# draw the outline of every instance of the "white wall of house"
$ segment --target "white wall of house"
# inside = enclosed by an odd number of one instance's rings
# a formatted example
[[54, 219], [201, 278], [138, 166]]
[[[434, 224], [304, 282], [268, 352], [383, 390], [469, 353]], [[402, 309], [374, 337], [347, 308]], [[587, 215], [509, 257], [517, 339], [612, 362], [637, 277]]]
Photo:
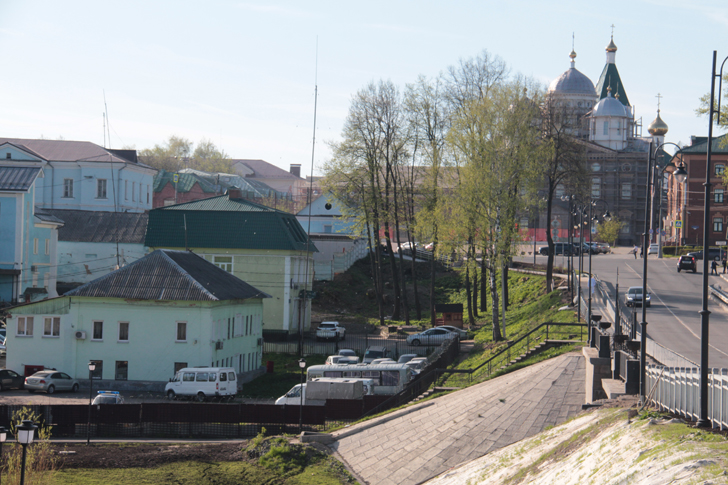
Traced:
[[[174, 375], [175, 363], [191, 366], [230, 365], [243, 372], [259, 368], [262, 356], [259, 340], [262, 336], [262, 303], [261, 299], [242, 301], [214, 302], [184, 301], [180, 302], [130, 301], [119, 299], [76, 297], [62, 297], [15, 308], [7, 322], [7, 367], [23, 373], [26, 365], [41, 365], [63, 371], [78, 379], [88, 378], [88, 361], [103, 361], [102, 380], [148, 381], [166, 381]], [[128, 362], [127, 379], [121, 379], [116, 374], [116, 362]], [[121, 339], [120, 330], [128, 322], [128, 340]], [[185, 331], [182, 339], [178, 339], [178, 327], [184, 323]], [[29, 317], [33, 319], [32, 335], [22, 335], [29, 330]], [[78, 331], [85, 332], [85, 339], [75, 338]], [[95, 322], [101, 322], [101, 334], [98, 323], [94, 334]], [[59, 327], [53, 328], [56, 319]]]

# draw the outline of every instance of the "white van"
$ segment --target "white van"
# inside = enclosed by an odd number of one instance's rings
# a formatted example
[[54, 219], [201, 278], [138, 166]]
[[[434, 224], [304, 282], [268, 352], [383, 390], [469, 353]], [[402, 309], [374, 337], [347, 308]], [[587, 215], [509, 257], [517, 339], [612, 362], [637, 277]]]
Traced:
[[165, 393], [168, 399], [173, 400], [179, 397], [193, 397], [201, 403], [209, 398], [218, 398], [222, 400], [232, 400], [237, 392], [237, 382], [235, 370], [230, 367], [192, 367], [180, 369], [165, 387]]

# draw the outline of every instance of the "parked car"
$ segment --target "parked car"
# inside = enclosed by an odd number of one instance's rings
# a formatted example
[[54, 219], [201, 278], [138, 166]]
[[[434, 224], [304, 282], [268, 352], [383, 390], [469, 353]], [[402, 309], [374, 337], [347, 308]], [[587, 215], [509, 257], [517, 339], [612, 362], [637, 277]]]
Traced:
[[659, 244], [655, 243], [653, 243], [649, 245], [649, 246], [647, 254], [649, 255], [652, 254], [658, 254], [659, 252]]
[[29, 392], [42, 391], [52, 394], [56, 391], [68, 391], [77, 392], [80, 388], [78, 381], [74, 379], [67, 374], [56, 370], [46, 370], [37, 372], [31, 376], [25, 378], [24, 386]]
[[222, 400], [233, 400], [237, 392], [237, 379], [235, 369], [230, 367], [189, 367], [180, 369], [165, 387], [165, 394], [169, 400], [174, 400], [178, 397], [188, 397], [193, 398], [199, 402], [203, 402], [210, 398], [214, 398]]
[[687, 255], [683, 255], [678, 258], [677, 264], [677, 270], [678, 274], [682, 269], [688, 270], [692, 270], [693, 273], [695, 273], [697, 268], [697, 264], [696, 260], [693, 256]]
[[375, 359], [369, 363], [372, 365], [382, 364], [391, 363], [396, 363], [393, 359], [389, 358], [378, 358], [380, 359]]
[[597, 243], [597, 246], [601, 253], [606, 254], [610, 253], [611, 252], [611, 248], [608, 243]]
[[458, 328], [453, 326], [445, 325], [441, 325], [436, 328], [438, 328], [445, 329], [458, 335], [461, 340], [465, 340], [468, 336], [468, 332], [466, 330]]
[[[709, 248], [708, 256], [710, 260], [720, 261], [723, 256], [726, 256], [726, 251], [716, 248]], [[703, 250], [699, 250], [701, 251], [691, 252], [686, 255], [694, 257], [697, 260], [703, 260]]]
[[0, 337], [0, 356], [5, 356], [6, 354], [6, 338], [4, 337]]
[[[564, 254], [562, 255], [570, 256], [573, 251], [573, 247], [567, 243], [561, 242], [554, 242], [554, 254], [559, 255]], [[549, 248], [547, 245], [539, 248], [539, 254], [544, 255], [549, 255]]]
[[359, 363], [358, 357], [354, 357], [337, 355], [328, 356], [325, 362], [325, 365], [342, 364], [355, 364]]
[[346, 329], [337, 322], [335, 321], [326, 321], [320, 323], [316, 331], [316, 340], [323, 340], [332, 339], [345, 340]]
[[13, 388], [18, 389], [24, 389], [24, 384], [25, 378], [21, 375], [14, 371], [9, 369], [0, 369], [0, 391], [7, 389]]
[[456, 334], [447, 330], [437, 327], [435, 328], [431, 328], [422, 332], [408, 336], [406, 340], [408, 344], [418, 346], [422, 344], [427, 345], [438, 345], [447, 340], [456, 338]]
[[[625, 298], [625, 302], [628, 307], [637, 306], [641, 306], [643, 301], [642, 292], [642, 287], [637, 286], [635, 287], [631, 287], [629, 288]], [[651, 307], [651, 300], [649, 292], [645, 296], [644, 300], [646, 307]]]
[[399, 363], [406, 363], [419, 356], [417, 355], [419, 354], [402, 354], [397, 361]]
[[420, 249], [420, 244], [415, 242], [415, 243], [406, 242], [397, 247], [397, 251], [398, 253], [402, 253], [406, 255], [411, 255], [414, 248], [415, 252], [419, 247]]
[[428, 365], [428, 361], [426, 357], [416, 357], [407, 362], [406, 364], [415, 374], [419, 373]]
[[382, 346], [373, 346], [366, 349], [362, 362], [367, 364], [372, 362], [373, 360], [381, 358], [389, 357], [391, 353], [388, 349]]
[[91, 405], [108, 404], [123, 404], [124, 401], [122, 396], [118, 391], [100, 390], [97, 395], [93, 400]]
[[340, 349], [338, 353], [338, 355], [342, 356], [351, 357], [355, 357], [358, 359], [357, 355], [355, 351], [351, 349]]

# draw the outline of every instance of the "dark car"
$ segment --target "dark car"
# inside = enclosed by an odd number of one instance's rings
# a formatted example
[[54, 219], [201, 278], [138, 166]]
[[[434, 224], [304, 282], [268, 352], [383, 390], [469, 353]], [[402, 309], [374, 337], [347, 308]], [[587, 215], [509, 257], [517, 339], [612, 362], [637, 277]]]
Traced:
[[11, 388], [24, 389], [24, 384], [25, 378], [16, 372], [12, 370], [8, 369], [0, 369], [0, 391]]
[[[558, 242], [554, 242], [554, 251], [555, 255], [562, 255], [570, 256], [572, 252], [572, 247], [568, 243]], [[549, 246], [544, 246], [539, 248], [539, 254], [544, 255], [549, 255]]]
[[679, 257], [677, 264], [677, 273], [684, 269], [687, 270], [691, 270], [695, 274], [697, 266], [696, 260], [693, 256], [689, 255], [684, 255]]
[[[726, 256], [726, 251], [716, 248], [710, 248], [708, 253], [709, 257], [709, 260], [713, 260], [720, 261], [722, 256]], [[691, 256], [698, 260], [703, 260], [703, 250], [700, 251], [692, 252], [686, 255]]]

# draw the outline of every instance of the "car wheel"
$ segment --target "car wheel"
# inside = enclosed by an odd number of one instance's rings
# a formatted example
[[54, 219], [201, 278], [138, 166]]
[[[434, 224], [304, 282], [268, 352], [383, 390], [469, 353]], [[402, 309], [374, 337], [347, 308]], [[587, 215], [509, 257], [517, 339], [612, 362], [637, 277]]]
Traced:
[[173, 390], [169, 390], [166, 395], [168, 400], [170, 400], [171, 401], [176, 399], [176, 395], [174, 391]]
[[416, 339], [415, 338], [412, 342], [412, 345], [415, 346], [419, 346], [420, 344], [420, 340]]
[[30, 392], [28, 393], [33, 393], [36, 391], [32, 389], [27, 390]]
[[4, 389], [4, 388], [1, 382], [0, 383], [0, 391], [3, 391]]
[[201, 392], [199, 392], [196, 396], [195, 398], [197, 402], [204, 402], [206, 399], [205, 394]]
[[692, 272], [695, 273], [696, 273], [696, 269], [693, 269]]
[[77, 393], [79, 390], [79, 384], [77, 383], [75, 383], [72, 388], [72, 392], [75, 393]]
[[53, 394], [55, 392], [55, 388], [54, 385], [50, 385], [47, 390], [48, 395], [49, 394]]
[[680, 273], [681, 271], [681, 269], [679, 268], [677, 268], [677, 272]]

